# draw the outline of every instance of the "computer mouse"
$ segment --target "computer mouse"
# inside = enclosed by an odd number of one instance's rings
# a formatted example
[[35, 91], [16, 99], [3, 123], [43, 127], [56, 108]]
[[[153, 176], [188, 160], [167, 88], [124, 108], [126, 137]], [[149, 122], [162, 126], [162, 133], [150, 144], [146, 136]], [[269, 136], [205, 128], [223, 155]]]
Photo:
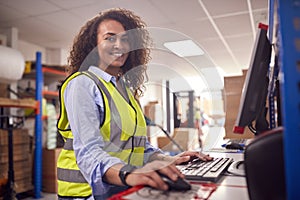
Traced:
[[224, 146], [226, 147], [224, 148], [229, 149], [244, 150], [244, 147], [238, 143], [229, 143]]
[[170, 178], [165, 175], [161, 173], [158, 173], [166, 184], [168, 185], [169, 189], [169, 190], [180, 191], [186, 191], [191, 189], [191, 185], [184, 179], [180, 177], [178, 177], [176, 181], [171, 180]]

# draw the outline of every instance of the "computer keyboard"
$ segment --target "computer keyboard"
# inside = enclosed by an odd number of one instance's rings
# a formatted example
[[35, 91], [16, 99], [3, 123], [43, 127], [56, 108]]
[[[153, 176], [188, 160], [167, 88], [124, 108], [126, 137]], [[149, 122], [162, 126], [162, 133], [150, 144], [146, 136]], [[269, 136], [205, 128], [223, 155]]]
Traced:
[[236, 143], [240, 144], [245, 145], [247, 141], [247, 139], [241, 139], [238, 138], [234, 139], [228, 139], [230, 140], [226, 143]]
[[205, 181], [216, 182], [223, 176], [223, 171], [233, 162], [233, 158], [214, 158], [214, 160], [210, 161], [203, 161], [199, 159], [196, 159], [192, 161], [185, 165], [178, 165], [177, 168], [184, 174], [186, 179], [189, 180]]

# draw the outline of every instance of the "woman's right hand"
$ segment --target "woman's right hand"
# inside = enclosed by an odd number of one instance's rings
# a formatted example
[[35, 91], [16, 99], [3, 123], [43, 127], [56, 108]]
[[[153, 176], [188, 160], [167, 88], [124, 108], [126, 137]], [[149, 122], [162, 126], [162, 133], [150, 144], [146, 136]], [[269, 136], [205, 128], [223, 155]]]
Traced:
[[145, 185], [158, 189], [163, 190], [167, 190], [169, 186], [165, 183], [157, 172], [161, 173], [169, 177], [171, 180], [176, 181], [178, 177], [184, 178], [184, 175], [176, 168], [175, 164], [170, 162], [164, 161], [160, 161], [156, 160], [146, 164], [146, 165], [141, 168], [135, 170], [130, 174], [126, 177], [126, 183], [131, 186], [141, 185]]

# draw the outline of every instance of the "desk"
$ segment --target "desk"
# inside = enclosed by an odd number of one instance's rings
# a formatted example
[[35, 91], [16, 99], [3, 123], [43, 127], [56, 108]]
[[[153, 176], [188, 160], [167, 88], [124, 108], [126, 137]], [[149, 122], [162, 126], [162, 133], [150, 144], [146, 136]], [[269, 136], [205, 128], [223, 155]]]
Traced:
[[[217, 189], [213, 192], [209, 198], [209, 200], [230, 200], [234, 199], [245, 200], [249, 200], [249, 199], [245, 177], [233, 176], [227, 175], [223, 177], [222, 177], [217, 184]], [[210, 152], [206, 152], [204, 153], [209, 153], [211, 156], [216, 157], [227, 157], [232, 158], [235, 160], [243, 160], [243, 153], [222, 153]], [[141, 200], [154, 199], [153, 196], [148, 196], [144, 198], [138, 195], [138, 199], [135, 195], [134, 200]], [[171, 194], [170, 194], [168, 199], [178, 199], [178, 195], [177, 197]], [[154, 198], [157, 200], [163, 199], [165, 200], [167, 196], [163, 196], [163, 198]], [[131, 199], [129, 198], [125, 198], [127, 195], [123, 195], [124, 198], [125, 199]], [[123, 198], [111, 198], [114, 199], [123, 199]], [[128, 194], [128, 195], [133, 196], [133, 195]], [[191, 181], [194, 182], [196, 181]]]
[[[219, 185], [218, 186], [215, 192], [213, 192], [209, 199], [210, 200], [232, 200], [234, 196], [234, 199], [244, 200], [248, 200], [249, 198], [248, 194], [246, 181], [245, 177], [233, 176], [224, 176], [217, 184]], [[227, 157], [232, 158], [235, 160], [243, 160], [243, 153], [223, 153], [209, 152], [205, 152], [208, 153], [214, 157]]]

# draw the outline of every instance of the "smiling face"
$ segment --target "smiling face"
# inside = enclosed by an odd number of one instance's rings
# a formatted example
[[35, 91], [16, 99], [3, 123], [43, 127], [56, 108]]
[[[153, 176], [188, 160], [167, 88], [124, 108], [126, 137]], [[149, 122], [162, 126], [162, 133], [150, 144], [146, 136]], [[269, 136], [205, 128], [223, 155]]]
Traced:
[[116, 76], [120, 72], [120, 68], [123, 66], [127, 59], [129, 54], [130, 45], [129, 44], [128, 36], [122, 24], [117, 21], [113, 20], [105, 20], [99, 24], [98, 31], [97, 39], [98, 49], [100, 60], [99, 67], [103, 70], [112, 75]]

